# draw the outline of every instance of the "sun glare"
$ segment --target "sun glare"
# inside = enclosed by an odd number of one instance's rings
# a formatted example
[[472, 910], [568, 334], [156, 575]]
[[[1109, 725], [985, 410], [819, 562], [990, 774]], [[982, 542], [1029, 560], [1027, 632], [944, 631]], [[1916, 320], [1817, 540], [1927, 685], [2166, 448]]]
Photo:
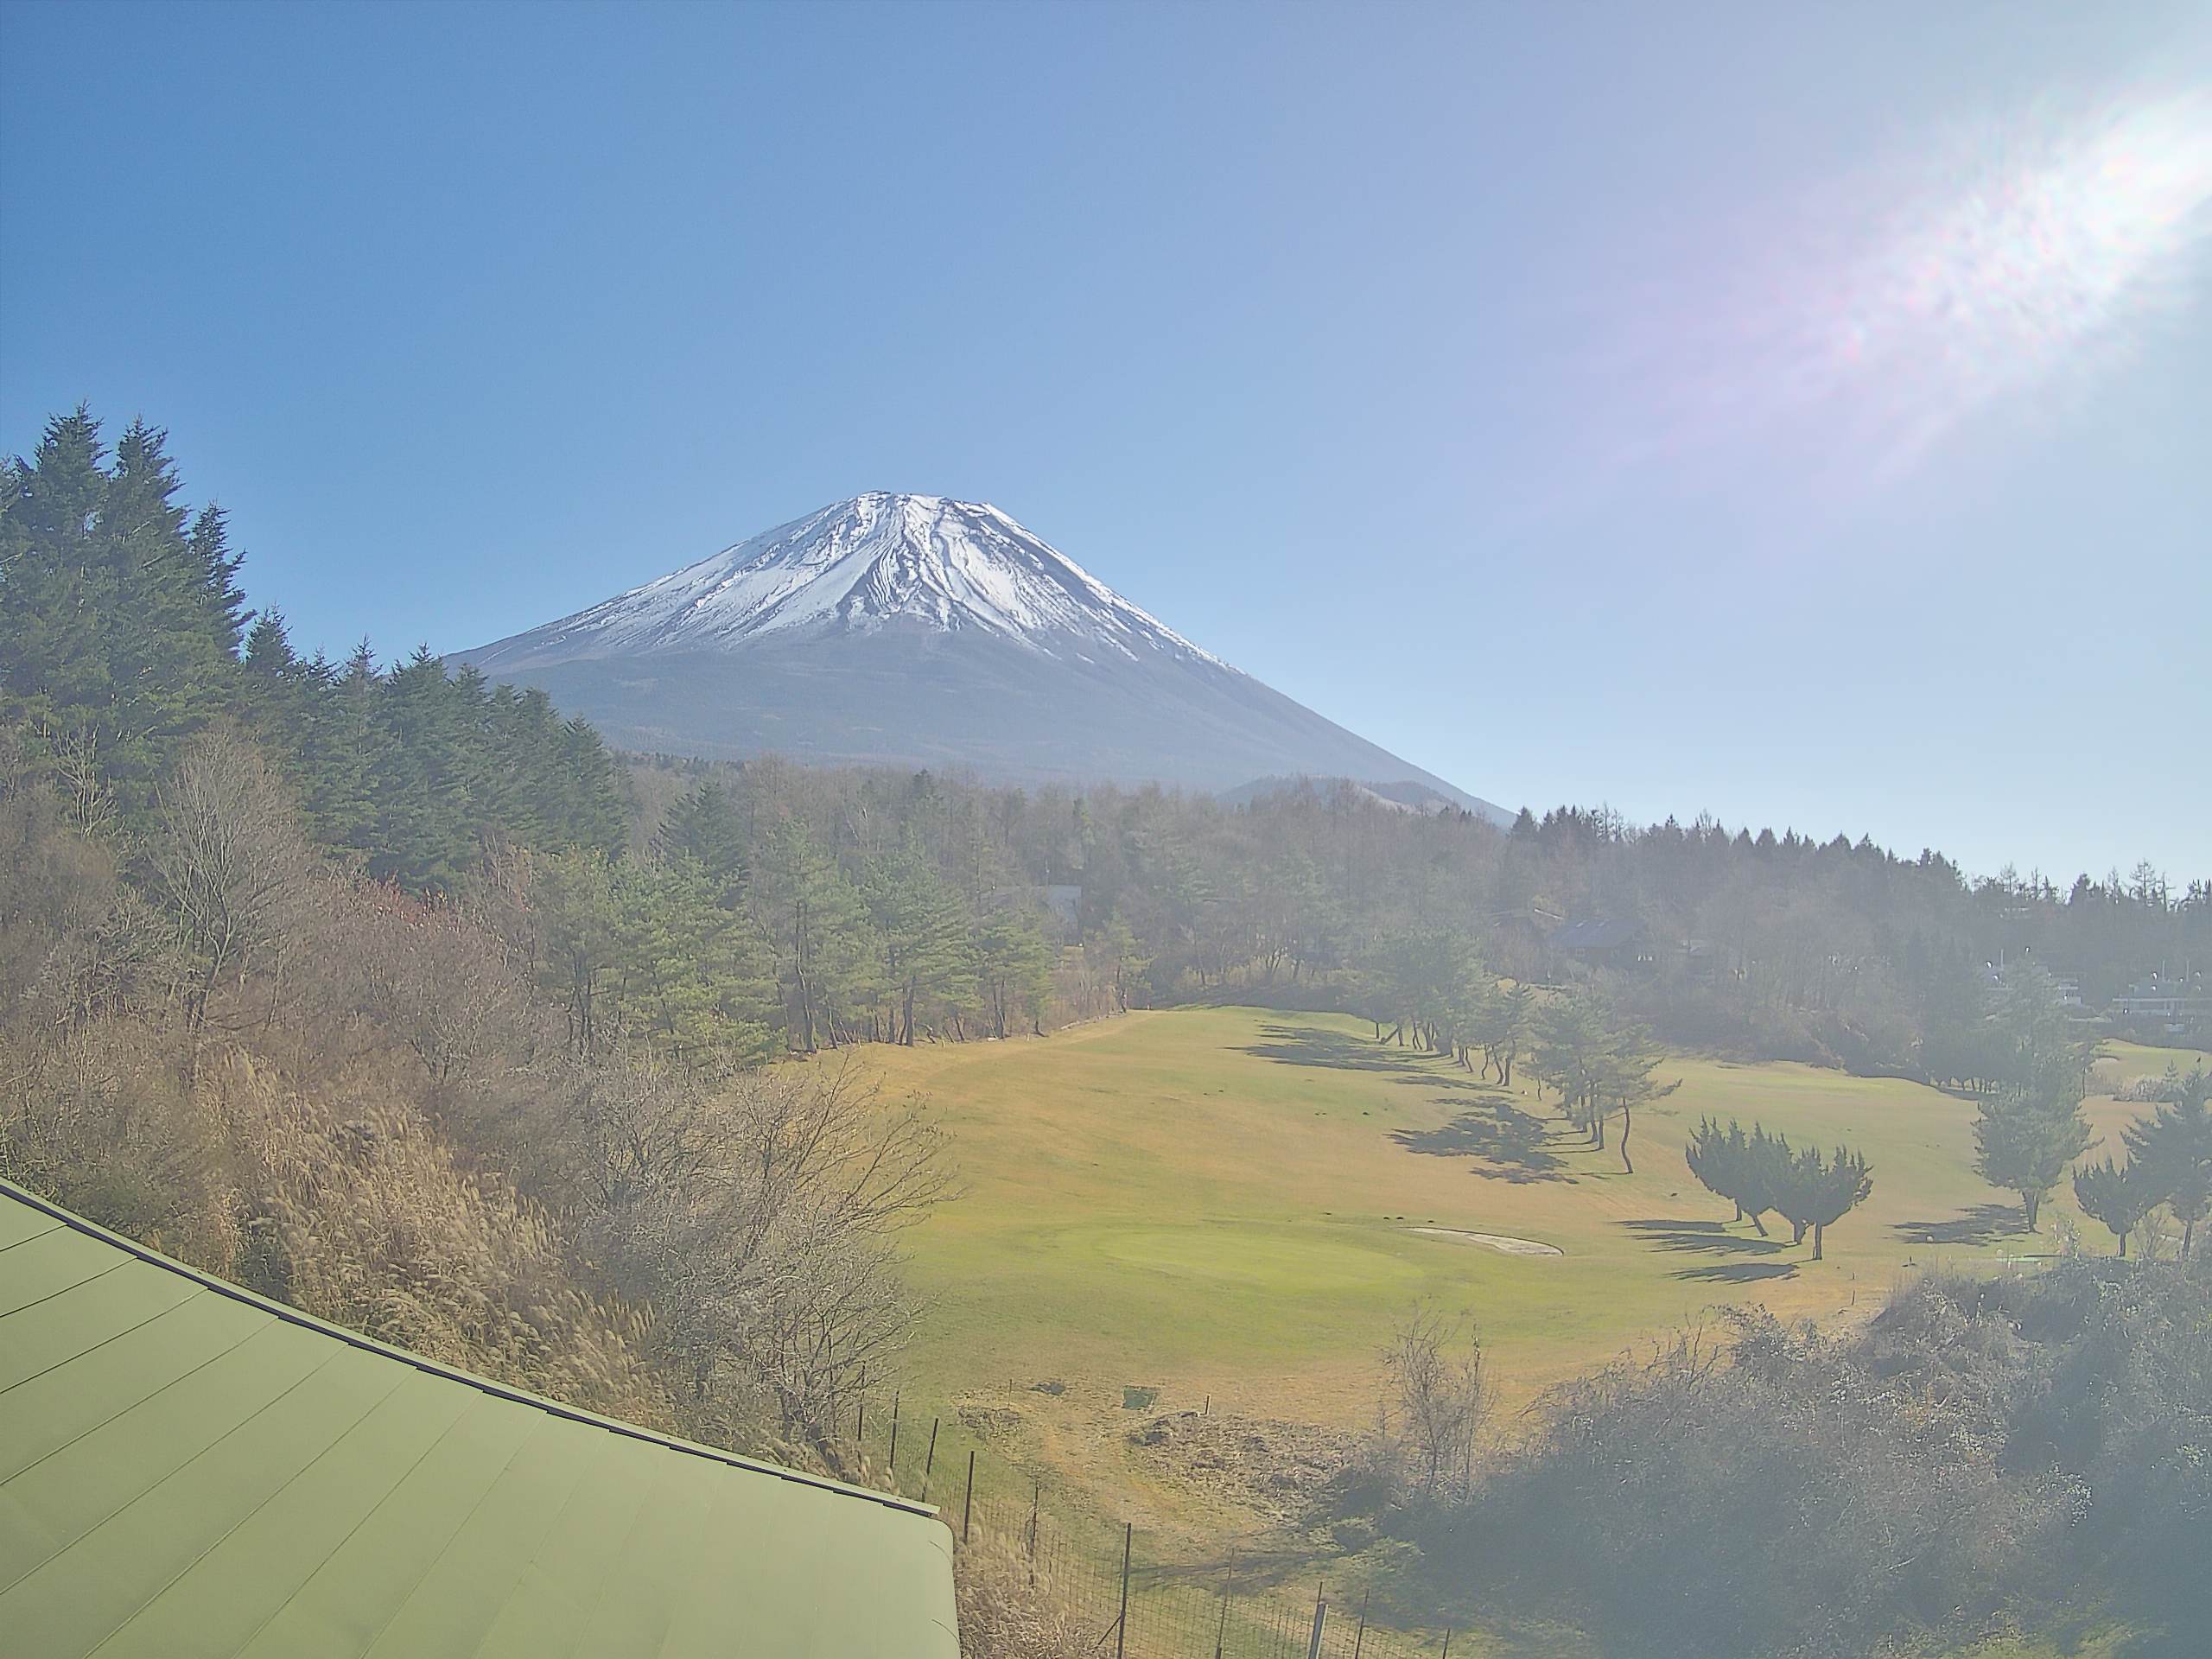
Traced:
[[2038, 132], [2024, 125], [1986, 133], [1956, 148], [1933, 188], [1910, 199], [1834, 289], [1829, 305], [1812, 317], [1805, 385], [1817, 395], [1870, 393], [1898, 459], [1910, 461], [1991, 401], [2061, 373], [2094, 367], [2138, 342], [2144, 324], [2186, 298], [2212, 217], [2212, 99], [2199, 97], [2145, 105]]
[[[1626, 435], [1617, 463], [1742, 472], [1751, 452], [1796, 451], [1808, 468], [1845, 490], [1906, 474], [1976, 416], [2062, 407], [2137, 353], [2202, 292], [2212, 246], [2212, 92], [2109, 100], [2090, 112], [2025, 111], [1954, 129], [1796, 204], [1787, 218], [1709, 242], [1678, 303], [1658, 302], [1631, 325], [1647, 334], [1635, 374], [1653, 399], [1637, 409], [1645, 429]], [[1605, 365], [1618, 385], [1630, 380], [1618, 363]]]

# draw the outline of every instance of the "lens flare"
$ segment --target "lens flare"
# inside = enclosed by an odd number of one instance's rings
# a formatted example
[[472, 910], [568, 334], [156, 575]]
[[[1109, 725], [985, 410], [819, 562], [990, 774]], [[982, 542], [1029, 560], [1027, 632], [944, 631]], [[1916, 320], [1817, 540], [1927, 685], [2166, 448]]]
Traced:
[[2041, 139], [2018, 130], [1992, 134], [1958, 158], [1949, 186], [1910, 201], [1810, 315], [1796, 379], [1812, 400], [1871, 395], [1867, 409], [1897, 461], [1911, 461], [1994, 400], [2027, 391], [2056, 374], [2100, 366], [2134, 346], [2152, 316], [2186, 301], [2212, 221], [2212, 100], [2198, 98], [2139, 107], [2067, 126]]
[[1637, 308], [1643, 320], [1624, 415], [1635, 419], [1608, 472], [1662, 465], [1693, 474], [1717, 465], [1726, 476], [1793, 453], [1813, 474], [1852, 486], [1910, 470], [1975, 416], [2059, 406], [2136, 353], [2162, 323], [2183, 314], [2203, 289], [2212, 244], [2212, 94], [2132, 97], [2064, 118], [2037, 111], [1955, 129], [1904, 159], [1844, 181], [1741, 237], [1713, 237], [1675, 301]]

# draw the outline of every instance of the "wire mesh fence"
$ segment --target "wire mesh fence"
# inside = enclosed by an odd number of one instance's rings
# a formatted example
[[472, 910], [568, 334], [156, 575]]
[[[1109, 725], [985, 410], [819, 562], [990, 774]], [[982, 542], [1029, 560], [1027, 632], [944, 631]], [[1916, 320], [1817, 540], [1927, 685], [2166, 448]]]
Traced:
[[1328, 1554], [1265, 1532], [1241, 1534], [1175, 1547], [1128, 1522], [1110, 1524], [1069, 1507], [952, 1420], [906, 1416], [897, 1400], [859, 1408], [849, 1447], [861, 1478], [937, 1505], [961, 1553], [995, 1548], [999, 1572], [1011, 1568], [1074, 1634], [1074, 1652], [1114, 1659], [1446, 1659], [1454, 1648], [1452, 1631], [1410, 1632], [1375, 1622], [1371, 1600], [1358, 1584], [1327, 1580]]

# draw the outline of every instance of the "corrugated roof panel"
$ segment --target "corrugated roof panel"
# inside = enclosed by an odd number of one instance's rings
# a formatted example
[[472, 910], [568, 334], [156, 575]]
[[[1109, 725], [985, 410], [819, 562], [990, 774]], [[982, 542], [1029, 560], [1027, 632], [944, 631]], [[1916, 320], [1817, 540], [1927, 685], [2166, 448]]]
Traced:
[[11, 1649], [46, 1656], [349, 1655], [690, 1659], [734, 1654], [955, 1656], [950, 1535], [925, 1509], [573, 1412], [327, 1326], [152, 1255], [0, 1182], [0, 1626]]

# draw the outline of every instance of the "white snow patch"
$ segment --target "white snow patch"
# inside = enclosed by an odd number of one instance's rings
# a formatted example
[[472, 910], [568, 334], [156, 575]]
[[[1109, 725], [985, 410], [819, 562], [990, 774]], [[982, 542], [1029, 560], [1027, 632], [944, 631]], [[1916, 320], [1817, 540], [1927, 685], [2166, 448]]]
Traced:
[[820, 510], [509, 643], [525, 648], [558, 639], [593, 655], [742, 645], [747, 640], [810, 627], [870, 632], [898, 620], [946, 632], [977, 626], [1051, 656], [1057, 643], [1077, 642], [1131, 660], [1145, 649], [1226, 670], [1228, 666], [1127, 601], [1001, 511], [988, 505], [878, 492]]

